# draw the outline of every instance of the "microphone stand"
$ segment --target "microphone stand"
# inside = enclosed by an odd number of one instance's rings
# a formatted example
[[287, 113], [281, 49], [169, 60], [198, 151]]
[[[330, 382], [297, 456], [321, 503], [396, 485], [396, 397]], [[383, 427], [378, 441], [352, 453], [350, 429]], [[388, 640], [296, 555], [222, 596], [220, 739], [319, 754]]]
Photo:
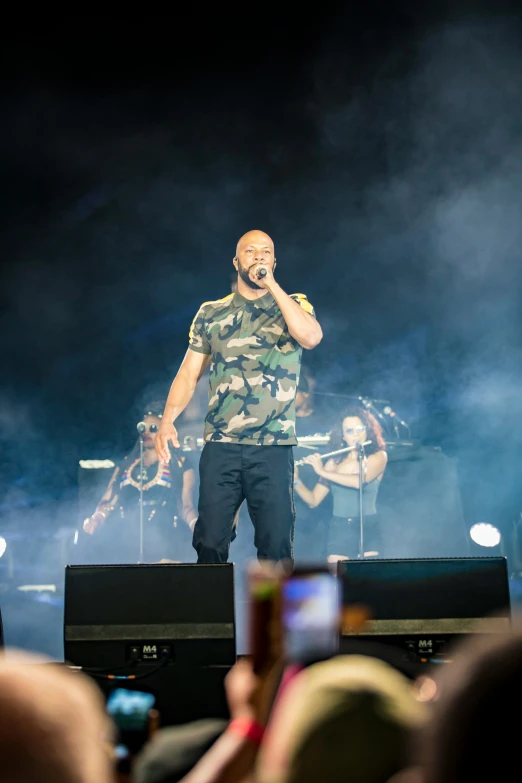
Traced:
[[139, 558], [138, 563], [143, 563], [143, 478], [144, 468], [143, 459], [144, 455], [143, 450], [143, 433], [146, 427], [144, 423], [140, 422], [137, 426], [139, 434], [140, 461], [139, 482]]
[[357, 442], [359, 477], [359, 559], [364, 559], [364, 540], [363, 533], [364, 529], [363, 510], [363, 461], [365, 457], [364, 444]]

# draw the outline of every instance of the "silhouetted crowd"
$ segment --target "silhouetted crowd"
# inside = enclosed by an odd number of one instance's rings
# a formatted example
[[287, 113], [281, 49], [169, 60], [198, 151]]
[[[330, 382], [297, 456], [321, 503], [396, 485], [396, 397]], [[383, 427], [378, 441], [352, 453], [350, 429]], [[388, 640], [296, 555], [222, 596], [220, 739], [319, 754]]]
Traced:
[[185, 725], [155, 726], [148, 740], [130, 760], [126, 771], [117, 760], [118, 731], [108, 714], [102, 692], [89, 676], [62, 664], [8, 648], [2, 651], [0, 663], [0, 777], [3, 783], [102, 783], [125, 780], [134, 783], [318, 783], [452, 783], [506, 780], [517, 774], [519, 729], [517, 707], [522, 688], [522, 627], [514, 621], [509, 631], [494, 633], [473, 633], [455, 643], [449, 663], [429, 665], [413, 674], [400, 666], [388, 645], [370, 653], [354, 641], [353, 651], [300, 668], [273, 659], [261, 673], [254, 672], [250, 657], [239, 658], [225, 679], [230, 719], [203, 719]]

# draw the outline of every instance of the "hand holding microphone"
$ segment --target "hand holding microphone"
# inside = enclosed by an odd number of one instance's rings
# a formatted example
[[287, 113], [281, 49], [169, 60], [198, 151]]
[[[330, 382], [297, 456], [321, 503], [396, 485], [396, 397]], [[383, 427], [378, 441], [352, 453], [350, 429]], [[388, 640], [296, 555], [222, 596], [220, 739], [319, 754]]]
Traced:
[[269, 273], [272, 270], [268, 267], [260, 265], [255, 265], [250, 271], [250, 275], [251, 279], [255, 282], [262, 288], [266, 288], [271, 276]]

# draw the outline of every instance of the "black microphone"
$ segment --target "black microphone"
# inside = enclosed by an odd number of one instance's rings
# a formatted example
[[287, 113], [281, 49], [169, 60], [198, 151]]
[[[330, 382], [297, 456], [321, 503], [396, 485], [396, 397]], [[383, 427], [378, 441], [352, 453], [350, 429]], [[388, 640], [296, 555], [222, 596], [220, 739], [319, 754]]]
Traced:
[[137, 424], [137, 430], [139, 433], [143, 433], [145, 432], [147, 428], [145, 422], [142, 421]]
[[266, 276], [267, 272], [266, 268], [261, 267], [257, 272], [257, 278], [259, 279], [265, 276]]

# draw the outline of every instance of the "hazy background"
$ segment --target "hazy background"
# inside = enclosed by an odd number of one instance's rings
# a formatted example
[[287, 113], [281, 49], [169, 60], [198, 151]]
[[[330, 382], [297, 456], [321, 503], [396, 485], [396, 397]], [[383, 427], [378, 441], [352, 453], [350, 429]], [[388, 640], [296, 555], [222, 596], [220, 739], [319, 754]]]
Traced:
[[[522, 18], [517, 3], [403, 3], [320, 3], [307, 14], [269, 3], [236, 16], [225, 10], [152, 19], [66, 20], [52, 32], [23, 28], [4, 31], [1, 140], [2, 210], [0, 437], [0, 533], [9, 543], [1, 563], [5, 597], [14, 583], [58, 582], [77, 521], [78, 460], [117, 458], [132, 445], [144, 402], [165, 395], [186, 348], [188, 328], [200, 302], [228, 294], [236, 239], [252, 227], [267, 231], [275, 239], [279, 281], [286, 290], [306, 292], [325, 331], [322, 345], [304, 358], [317, 379], [318, 392], [387, 398], [423, 444], [438, 446], [458, 461], [466, 519], [509, 527], [521, 512], [522, 403], [521, 280], [522, 214]], [[60, 598], [44, 592], [41, 598], [60, 612]]]

